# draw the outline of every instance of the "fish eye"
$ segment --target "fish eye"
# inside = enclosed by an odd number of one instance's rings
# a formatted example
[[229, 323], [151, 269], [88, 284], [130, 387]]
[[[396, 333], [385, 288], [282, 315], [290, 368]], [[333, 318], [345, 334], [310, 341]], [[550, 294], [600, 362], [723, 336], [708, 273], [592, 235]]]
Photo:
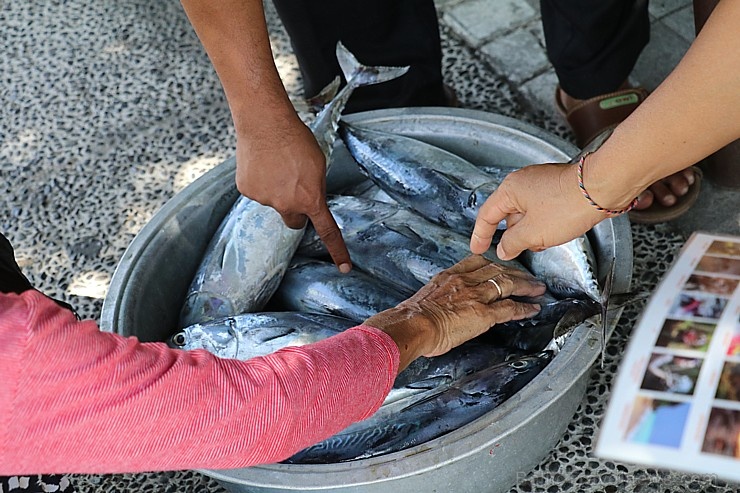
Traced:
[[510, 364], [511, 367], [515, 369], [521, 369], [526, 367], [527, 365], [528, 364], [524, 361], [520, 360], [515, 360], [517, 361], [512, 361]]
[[187, 339], [184, 332], [179, 332], [173, 336], [172, 341], [175, 345], [180, 346], [185, 346]]

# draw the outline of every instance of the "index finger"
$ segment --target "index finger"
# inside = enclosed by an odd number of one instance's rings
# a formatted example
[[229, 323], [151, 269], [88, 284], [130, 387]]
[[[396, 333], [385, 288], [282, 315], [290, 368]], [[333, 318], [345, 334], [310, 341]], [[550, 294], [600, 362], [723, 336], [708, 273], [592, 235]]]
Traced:
[[500, 222], [505, 219], [508, 214], [503, 207], [504, 196], [497, 190], [486, 200], [479, 210], [471, 237], [470, 246], [471, 251], [476, 254], [481, 254], [487, 251], [491, 244], [493, 236], [498, 228]]
[[309, 217], [317, 233], [326, 246], [329, 253], [333, 261], [342, 273], [347, 273], [351, 270], [352, 266], [349, 253], [338, 226], [330, 211], [326, 202], [323, 202], [322, 207], [315, 213]]

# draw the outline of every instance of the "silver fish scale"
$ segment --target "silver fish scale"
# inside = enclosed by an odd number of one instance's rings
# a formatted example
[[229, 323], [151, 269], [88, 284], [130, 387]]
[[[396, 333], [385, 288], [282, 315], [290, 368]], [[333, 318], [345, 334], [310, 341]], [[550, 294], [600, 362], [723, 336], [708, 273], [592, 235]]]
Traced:
[[[244, 197], [240, 197], [217, 230], [209, 246], [188, 292], [181, 316], [181, 326], [186, 327], [196, 323], [250, 311], [267, 303], [277, 287], [304, 232], [285, 227], [280, 216], [274, 209], [263, 206]], [[249, 281], [245, 287], [245, 280]]]
[[596, 260], [591, 246], [586, 237], [582, 236], [562, 245], [539, 252], [524, 251], [523, 262], [533, 274], [544, 281], [552, 292], [564, 298], [583, 296], [584, 295], [596, 301], [600, 301], [601, 291], [596, 275]]

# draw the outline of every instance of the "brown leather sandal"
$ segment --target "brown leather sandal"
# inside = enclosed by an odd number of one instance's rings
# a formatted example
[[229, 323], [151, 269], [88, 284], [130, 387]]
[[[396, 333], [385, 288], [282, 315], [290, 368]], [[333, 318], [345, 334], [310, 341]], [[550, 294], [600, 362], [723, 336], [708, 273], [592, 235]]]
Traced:
[[691, 184], [686, 194], [677, 197], [676, 203], [670, 206], [665, 206], [659, 203], [655, 198], [653, 202], [648, 208], [638, 210], [634, 209], [629, 212], [631, 222], [639, 224], [656, 224], [669, 221], [678, 218], [689, 210], [697, 200], [700, 192], [703, 173], [698, 167], [693, 166], [689, 169], [693, 170], [695, 178], [693, 184]]
[[566, 119], [575, 135], [577, 145], [582, 148], [597, 136], [606, 130], [614, 128], [631, 114], [648, 96], [648, 92], [643, 88], [639, 87], [620, 90], [585, 100], [567, 110], [562, 102], [560, 86], [556, 86], [555, 99], [557, 108]]

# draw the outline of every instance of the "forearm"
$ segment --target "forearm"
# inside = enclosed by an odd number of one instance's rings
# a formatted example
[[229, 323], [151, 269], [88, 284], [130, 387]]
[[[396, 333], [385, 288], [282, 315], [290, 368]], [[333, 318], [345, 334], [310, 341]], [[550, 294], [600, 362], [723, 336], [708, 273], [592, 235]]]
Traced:
[[299, 119], [285, 91], [274, 63], [261, 0], [182, 0], [182, 4], [189, 19], [214, 66], [225, 92], [232, 114], [237, 134], [252, 136], [254, 142], [259, 142], [261, 129], [266, 128], [264, 121], [269, 117], [278, 121], [282, 119]]
[[584, 180], [592, 197], [603, 207], [618, 209], [624, 206], [655, 181], [692, 165], [718, 149], [740, 137], [740, 36], [737, 31], [740, 24], [740, 1], [721, 1], [689, 50], [673, 72], [637, 110], [618, 127], [606, 143], [588, 159], [584, 174]]
[[430, 325], [429, 321], [414, 311], [400, 306], [377, 314], [367, 320], [364, 324], [375, 327], [389, 335], [398, 348], [399, 356], [398, 372], [402, 371], [412, 362], [429, 351], [428, 347], [435, 334], [434, 327]]
[[0, 294], [0, 334], [8, 344], [0, 348], [0, 401], [11, 404], [0, 408], [0, 436], [4, 445], [0, 450], [0, 474], [47, 473], [107, 473], [200, 468], [234, 468], [281, 460], [304, 447], [336, 433], [353, 422], [369, 416], [380, 406], [396, 377], [398, 352], [394, 344], [383, 334], [372, 328], [353, 329], [313, 345], [286, 349], [263, 358], [244, 361], [220, 359], [204, 351], [188, 352], [170, 349], [160, 343], [140, 343], [135, 339], [100, 332], [92, 321], [81, 322], [35, 291], [13, 298]]

